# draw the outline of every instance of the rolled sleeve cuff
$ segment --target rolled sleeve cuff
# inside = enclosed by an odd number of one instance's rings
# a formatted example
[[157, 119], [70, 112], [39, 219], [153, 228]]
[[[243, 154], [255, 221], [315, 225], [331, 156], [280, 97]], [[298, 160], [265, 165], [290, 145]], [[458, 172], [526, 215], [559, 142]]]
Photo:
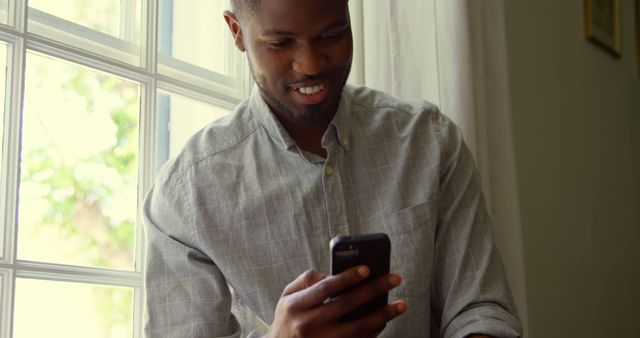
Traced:
[[486, 335], [497, 338], [520, 338], [522, 335], [522, 330], [520, 322], [515, 316], [496, 306], [488, 308], [486, 307], [469, 309], [459, 314], [447, 327], [444, 332], [443, 337], [450, 338], [464, 338], [473, 335]]

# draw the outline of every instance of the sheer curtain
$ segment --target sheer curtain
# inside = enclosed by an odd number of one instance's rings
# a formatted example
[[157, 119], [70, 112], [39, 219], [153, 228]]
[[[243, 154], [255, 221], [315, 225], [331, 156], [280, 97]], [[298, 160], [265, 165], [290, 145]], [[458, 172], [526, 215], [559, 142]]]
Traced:
[[357, 64], [361, 73], [357, 81], [408, 100], [424, 99], [438, 104], [443, 112], [455, 121], [462, 129], [465, 139], [476, 158], [481, 175], [484, 190], [494, 222], [495, 238], [503, 259], [512, 291], [526, 332], [528, 327], [525, 275], [515, 165], [512, 142], [503, 0], [356, 0], [354, 5], [362, 9], [354, 24], [362, 22], [362, 45], [356, 45], [356, 58], [359, 47], [363, 54], [363, 64]]

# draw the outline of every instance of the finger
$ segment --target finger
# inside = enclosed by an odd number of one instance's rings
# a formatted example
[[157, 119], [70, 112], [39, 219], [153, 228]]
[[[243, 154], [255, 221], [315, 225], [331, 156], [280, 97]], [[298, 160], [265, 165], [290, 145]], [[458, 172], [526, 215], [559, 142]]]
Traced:
[[286, 286], [281, 296], [286, 296], [297, 292], [305, 289], [315, 284], [325, 278], [326, 278], [326, 274], [317, 271], [311, 270], [307, 270], [296, 278], [295, 280]]
[[334, 299], [326, 305], [330, 310], [326, 313], [330, 313], [333, 319], [337, 319], [374, 299], [379, 296], [400, 285], [401, 281], [400, 275], [392, 274], [385, 275], [387, 276], [380, 277], [363, 285], [358, 287], [353, 290]]
[[387, 317], [386, 322], [379, 327], [374, 330], [371, 334], [374, 337], [376, 337], [382, 333], [385, 328], [387, 323], [392, 320], [396, 318], [406, 312], [407, 308], [407, 305], [405, 301], [397, 301], [393, 303], [389, 306], [396, 306], [395, 311], [397, 311], [397, 315], [392, 315], [392, 317]]
[[311, 286], [292, 295], [291, 296], [292, 309], [297, 310], [307, 309], [313, 307], [323, 304], [325, 300], [338, 294], [345, 289], [361, 281], [367, 277], [370, 272], [369, 268], [365, 266], [358, 266], [347, 269], [339, 274], [330, 276], [323, 279]]
[[407, 303], [401, 300], [388, 305], [385, 307], [364, 318], [351, 322], [345, 323], [343, 327], [348, 337], [349, 336], [361, 336], [373, 334], [374, 336], [380, 333], [386, 324], [400, 315], [406, 312], [407, 308]]

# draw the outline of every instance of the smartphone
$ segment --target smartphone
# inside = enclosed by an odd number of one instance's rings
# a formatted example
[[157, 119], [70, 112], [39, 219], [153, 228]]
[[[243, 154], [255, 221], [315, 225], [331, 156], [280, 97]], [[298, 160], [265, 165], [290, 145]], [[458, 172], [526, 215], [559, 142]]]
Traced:
[[[357, 287], [362, 284], [382, 276], [389, 274], [390, 256], [391, 244], [387, 235], [383, 233], [368, 234], [347, 236], [337, 236], [330, 240], [331, 264], [331, 274], [334, 275], [339, 273], [348, 268], [358, 265], [365, 265], [369, 267], [370, 271], [370, 275], [363, 281], [343, 291], [345, 293], [352, 289]], [[341, 318], [342, 321], [350, 321], [361, 318], [382, 308], [388, 304], [388, 292], [373, 299], [369, 302], [354, 310]]]

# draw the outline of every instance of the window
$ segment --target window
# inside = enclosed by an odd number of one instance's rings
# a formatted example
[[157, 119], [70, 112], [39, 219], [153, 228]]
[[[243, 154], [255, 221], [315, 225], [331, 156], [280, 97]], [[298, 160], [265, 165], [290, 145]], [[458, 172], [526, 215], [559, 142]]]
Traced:
[[250, 82], [243, 55], [235, 51], [221, 13], [229, 6], [228, 1], [122, 0], [28, 0], [0, 0], [0, 140], [0, 171], [0, 338], [57, 337], [86, 337], [107, 338], [142, 337], [143, 314], [142, 263], [144, 253], [139, 206], [159, 167], [176, 154], [194, 132], [216, 119], [226, 115], [247, 95]]

